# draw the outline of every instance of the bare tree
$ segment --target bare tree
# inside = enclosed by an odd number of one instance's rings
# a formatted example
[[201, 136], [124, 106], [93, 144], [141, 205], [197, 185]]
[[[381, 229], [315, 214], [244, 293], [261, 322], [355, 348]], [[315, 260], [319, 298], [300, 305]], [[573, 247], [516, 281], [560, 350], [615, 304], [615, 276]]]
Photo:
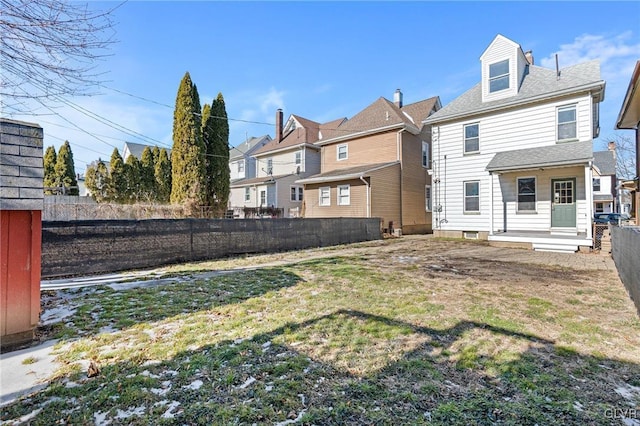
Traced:
[[96, 71], [98, 60], [107, 56], [108, 47], [115, 42], [111, 12], [120, 6], [104, 11], [92, 10], [85, 4], [60, 0], [0, 0], [0, 31], [2, 35], [0, 45], [1, 68], [0, 99], [0, 106], [4, 112], [29, 113], [32, 107], [26, 100], [35, 99], [44, 105], [59, 100], [61, 96], [89, 94], [89, 90], [102, 82], [100, 79], [102, 74]]
[[615, 133], [611, 136], [609, 136], [607, 140], [615, 143], [616, 161], [616, 174], [619, 179], [633, 179], [636, 175], [636, 151], [635, 142], [632, 137], [623, 135], [619, 133]]

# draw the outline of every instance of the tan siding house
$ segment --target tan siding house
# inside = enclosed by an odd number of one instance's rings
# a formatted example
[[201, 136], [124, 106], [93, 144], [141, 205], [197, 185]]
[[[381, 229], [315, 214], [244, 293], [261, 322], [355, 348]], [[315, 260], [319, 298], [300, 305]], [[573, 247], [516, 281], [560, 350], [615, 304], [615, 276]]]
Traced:
[[[392, 102], [382, 97], [351, 118], [325, 130], [314, 144], [321, 147], [321, 173], [297, 181], [305, 186], [304, 217], [380, 217], [382, 229], [399, 234], [426, 233], [431, 231], [430, 201], [425, 197], [431, 193], [427, 189], [430, 185], [431, 132], [429, 126], [423, 126], [421, 122], [441, 107], [439, 98], [435, 97], [407, 105], [402, 104], [402, 94], [398, 89]], [[349, 205], [344, 202], [349, 191]]]

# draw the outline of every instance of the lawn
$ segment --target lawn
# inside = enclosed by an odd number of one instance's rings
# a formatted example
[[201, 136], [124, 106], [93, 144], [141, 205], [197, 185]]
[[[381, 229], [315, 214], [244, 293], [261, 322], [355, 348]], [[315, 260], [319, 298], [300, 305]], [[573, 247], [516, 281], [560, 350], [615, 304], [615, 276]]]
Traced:
[[[49, 387], [0, 409], [3, 425], [22, 421], [37, 425], [67, 424], [126, 425], [173, 424], [268, 424], [273, 425], [306, 424], [565, 425], [640, 424], [640, 320], [615, 272], [536, 263], [537, 253], [514, 249], [497, 249], [478, 243], [413, 237], [267, 256], [255, 256], [165, 268], [169, 283], [119, 290], [106, 286], [43, 293], [44, 310], [65, 307], [67, 315], [62, 321], [42, 326], [41, 332], [61, 340], [57, 348], [62, 366]], [[215, 275], [207, 272], [244, 266], [233, 273]], [[99, 366], [99, 374], [88, 378], [88, 365]], [[514, 253], [519, 260], [530, 255], [530, 261], [513, 260], [504, 253]]]

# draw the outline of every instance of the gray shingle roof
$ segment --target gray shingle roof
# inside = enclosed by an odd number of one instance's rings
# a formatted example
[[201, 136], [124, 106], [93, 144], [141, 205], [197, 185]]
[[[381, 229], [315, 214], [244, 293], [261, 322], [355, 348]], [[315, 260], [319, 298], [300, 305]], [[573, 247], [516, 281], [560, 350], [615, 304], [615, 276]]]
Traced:
[[601, 175], [616, 175], [616, 161], [614, 156], [614, 152], [608, 150], [606, 151], [599, 151], [593, 153], [594, 157], [594, 164], [598, 169]]
[[358, 178], [361, 176], [367, 176], [370, 172], [398, 164], [398, 161], [384, 163], [370, 164], [348, 168], [338, 169], [304, 178], [296, 181], [296, 183], [303, 183], [326, 182]]
[[264, 135], [259, 137], [252, 137], [248, 140], [239, 144], [235, 147], [230, 148], [230, 161], [242, 158], [255, 147], [260, 143], [264, 141], [265, 143], [271, 140], [271, 137], [268, 135]]
[[487, 165], [486, 170], [491, 172], [498, 171], [512, 171], [525, 169], [551, 167], [556, 166], [581, 164], [587, 162], [593, 158], [592, 141], [577, 142], [564, 143], [543, 147], [521, 149], [496, 153], [492, 159]]
[[429, 124], [475, 113], [487, 111], [546, 97], [552, 97], [557, 93], [562, 93], [570, 89], [592, 84], [604, 83], [600, 77], [600, 64], [598, 60], [593, 60], [565, 68], [560, 70], [560, 78], [557, 78], [555, 70], [543, 68], [538, 66], [529, 66], [528, 70], [523, 79], [517, 95], [511, 97], [482, 103], [481, 82], [476, 85], [427, 118], [424, 122]]
[[[125, 147], [123, 150], [123, 154], [127, 148], [130, 154], [134, 156], [139, 160], [141, 160], [142, 154], [145, 148], [148, 147], [153, 150], [156, 145], [149, 145], [130, 142], [125, 142]], [[163, 147], [159, 147], [159, 149], [165, 149], [170, 158], [171, 153], [171, 149]]]

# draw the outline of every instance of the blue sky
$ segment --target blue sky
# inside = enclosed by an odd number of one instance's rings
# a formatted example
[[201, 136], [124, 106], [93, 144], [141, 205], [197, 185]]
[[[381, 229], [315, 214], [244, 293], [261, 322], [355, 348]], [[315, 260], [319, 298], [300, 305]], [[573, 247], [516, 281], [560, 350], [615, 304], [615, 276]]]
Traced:
[[[640, 57], [640, 2], [216, 2], [163, 2], [129, 1], [114, 11], [117, 42], [99, 66], [107, 82], [99, 95], [71, 99], [76, 104], [112, 122], [109, 126], [64, 105], [55, 110], [60, 116], [16, 116], [12, 118], [39, 123], [45, 130], [45, 146], [59, 147], [65, 139], [71, 142], [77, 172], [83, 173], [87, 164], [99, 157], [108, 161], [114, 146], [121, 150], [125, 141], [170, 146], [175, 98], [180, 80], [189, 71], [203, 102], [210, 103], [220, 91], [224, 96], [230, 123], [230, 145], [234, 146], [249, 137], [273, 133], [276, 108], [320, 122], [351, 116], [382, 96], [392, 100], [395, 89], [402, 89], [405, 104], [440, 95], [443, 106], [476, 84], [480, 78], [479, 57], [498, 33], [520, 44], [524, 50], [532, 50], [536, 65], [555, 68], [554, 54], [559, 53], [560, 68], [587, 60], [601, 59], [601, 76], [607, 82], [605, 100], [601, 106], [601, 135], [593, 147], [604, 150], [606, 140], [616, 133], [630, 135], [613, 129], [635, 63]], [[116, 3], [91, 3], [91, 7], [102, 9], [113, 7]]]

